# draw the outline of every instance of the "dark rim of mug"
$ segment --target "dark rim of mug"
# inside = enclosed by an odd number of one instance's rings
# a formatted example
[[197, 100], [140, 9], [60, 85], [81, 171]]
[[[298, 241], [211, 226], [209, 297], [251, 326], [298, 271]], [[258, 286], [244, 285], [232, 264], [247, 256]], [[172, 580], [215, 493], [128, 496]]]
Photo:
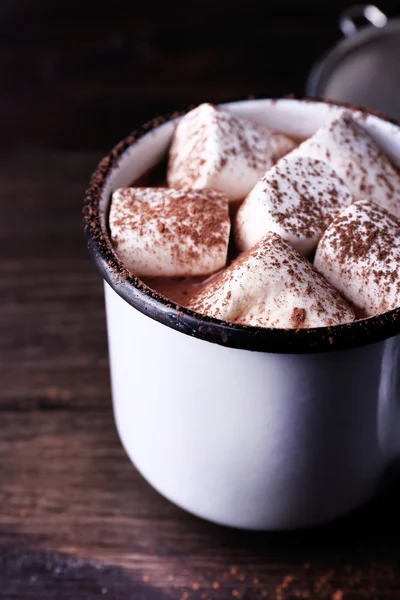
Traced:
[[[119, 142], [100, 162], [91, 179], [89, 187], [86, 192], [83, 211], [83, 225], [88, 248], [91, 255], [102, 276], [115, 292], [133, 307], [149, 317], [173, 329], [196, 338], [228, 347], [270, 353], [286, 353], [291, 354], [318, 353], [355, 348], [384, 340], [400, 333], [400, 308], [372, 317], [345, 324], [319, 328], [293, 329], [264, 328], [237, 324], [202, 315], [179, 305], [150, 288], [126, 269], [114, 251], [107, 233], [103, 230], [99, 206], [103, 186], [124, 152], [142, 137], [159, 126], [184, 114], [193, 108], [191, 105], [188, 109], [151, 120]], [[292, 100], [337, 105], [369, 115], [373, 115], [399, 126], [398, 122], [375, 111], [371, 111], [358, 106], [312, 98], [297, 98], [292, 95], [271, 101]]]

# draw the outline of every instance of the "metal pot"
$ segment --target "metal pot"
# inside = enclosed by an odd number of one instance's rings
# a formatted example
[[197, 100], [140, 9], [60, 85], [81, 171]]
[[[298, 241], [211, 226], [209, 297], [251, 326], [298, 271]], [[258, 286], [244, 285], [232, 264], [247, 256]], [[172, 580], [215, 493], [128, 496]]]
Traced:
[[344, 11], [339, 18], [339, 26], [345, 37], [313, 66], [306, 85], [306, 92], [308, 96], [321, 97], [336, 101], [342, 101], [364, 106], [400, 120], [400, 18], [390, 19], [374, 5], [355, 5]]

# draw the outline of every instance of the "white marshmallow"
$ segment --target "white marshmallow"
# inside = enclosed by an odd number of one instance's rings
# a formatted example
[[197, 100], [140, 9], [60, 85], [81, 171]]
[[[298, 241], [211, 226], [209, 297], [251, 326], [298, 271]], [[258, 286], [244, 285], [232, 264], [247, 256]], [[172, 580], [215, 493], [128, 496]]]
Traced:
[[379, 206], [367, 201], [359, 201], [344, 210], [325, 232], [317, 248], [314, 265], [339, 292], [359, 310], [361, 316], [369, 316], [382, 313], [400, 306], [400, 283], [399, 276], [400, 254], [400, 220]]
[[250, 325], [265, 327], [294, 328], [316, 327], [333, 325], [354, 320], [354, 312], [322, 276], [314, 270], [311, 264], [276, 234], [270, 232], [253, 248], [239, 256], [231, 265], [218, 275], [196, 296], [189, 302], [189, 308], [201, 313], [224, 320]]
[[265, 174], [249, 194], [240, 208], [236, 217], [235, 232], [236, 243], [240, 251], [246, 250], [254, 245], [267, 233], [271, 231], [276, 233], [291, 244], [301, 254], [306, 255], [315, 249], [322, 234], [336, 215], [353, 201], [352, 195], [345, 184], [331, 167], [325, 163], [308, 157], [289, 156], [281, 160]]
[[364, 199], [368, 199], [385, 208], [397, 216], [400, 216], [400, 174], [375, 142], [363, 128], [351, 117], [349, 112], [345, 111], [341, 115], [320, 129], [310, 138], [301, 144], [290, 156], [307, 156], [324, 161], [331, 165], [346, 184], [353, 195], [355, 201]]
[[296, 146], [295, 142], [283, 134], [277, 133], [263, 126], [210, 104], [203, 104], [188, 113], [179, 121], [174, 134], [170, 151], [167, 177], [168, 185], [174, 187], [212, 188], [226, 193], [231, 201], [240, 200], [245, 197], [263, 174], [268, 169], [280, 158]]
[[222, 193], [212, 190], [198, 190], [158, 188], [120, 188], [113, 193], [109, 219], [112, 241], [118, 255], [129, 271], [138, 276], [156, 277], [163, 276], [168, 277], [208, 275], [224, 267], [226, 263], [230, 228], [228, 198]]

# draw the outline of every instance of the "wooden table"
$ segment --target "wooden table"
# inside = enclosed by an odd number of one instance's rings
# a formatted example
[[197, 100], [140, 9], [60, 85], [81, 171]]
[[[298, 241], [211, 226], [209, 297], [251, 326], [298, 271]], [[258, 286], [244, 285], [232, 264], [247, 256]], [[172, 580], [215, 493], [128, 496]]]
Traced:
[[[120, 600], [270, 598], [277, 600], [325, 598], [341, 600], [400, 598], [400, 485], [395, 486], [373, 503], [338, 523], [301, 533], [269, 534], [242, 532], [214, 526], [186, 514], [159, 496], [136, 472], [124, 452], [116, 435], [111, 407], [102, 284], [87, 255], [80, 228], [80, 204], [90, 173], [103, 152], [124, 134], [154, 114], [204, 100], [218, 100], [255, 94], [278, 95], [292, 91], [300, 94], [311, 62], [338, 37], [334, 19], [346, 2], [247, 2], [208, 1], [164, 3], [111, 3], [107, 9], [88, 2], [5, 0], [0, 7], [0, 99], [2, 147], [0, 166], [1, 309], [0, 314], [0, 599], [74, 600], [104, 598]], [[396, 1], [382, 7], [394, 11]]]

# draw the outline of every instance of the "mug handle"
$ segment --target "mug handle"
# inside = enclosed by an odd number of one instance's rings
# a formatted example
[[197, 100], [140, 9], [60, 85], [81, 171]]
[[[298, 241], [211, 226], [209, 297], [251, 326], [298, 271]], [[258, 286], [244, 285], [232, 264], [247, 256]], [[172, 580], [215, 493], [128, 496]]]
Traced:
[[339, 17], [339, 26], [344, 36], [348, 37], [358, 32], [363, 25], [357, 24], [356, 20], [360, 21], [364, 20], [371, 25], [378, 28], [383, 27], [387, 24], [388, 18], [376, 5], [369, 5], [357, 4], [350, 7], [342, 12]]

